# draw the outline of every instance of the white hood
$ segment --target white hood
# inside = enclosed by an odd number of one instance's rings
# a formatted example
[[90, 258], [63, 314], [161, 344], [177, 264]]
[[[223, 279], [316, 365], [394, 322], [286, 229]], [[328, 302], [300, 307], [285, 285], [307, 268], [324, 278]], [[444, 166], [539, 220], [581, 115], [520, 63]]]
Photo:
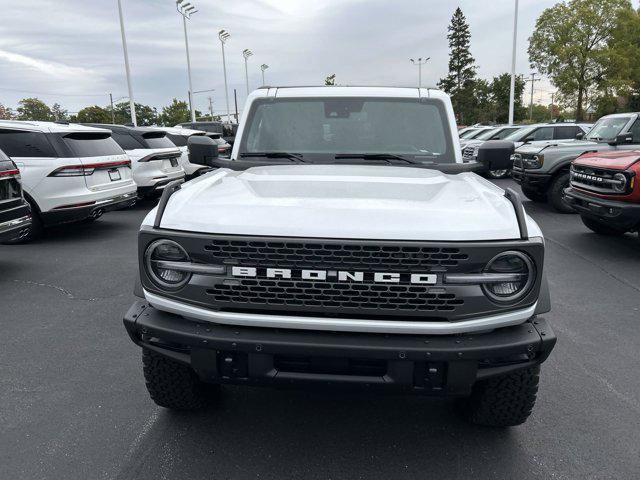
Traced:
[[[500, 188], [474, 174], [446, 175], [435, 170], [401, 167], [341, 165], [294, 165], [259, 167], [240, 172], [221, 169], [187, 183], [170, 198], [161, 223], [162, 228], [196, 232], [246, 235], [394, 240], [459, 241], [518, 239], [519, 231], [514, 209]], [[530, 236], [539, 236], [540, 232], [534, 221], [528, 219]], [[151, 225], [155, 216], [155, 208], [145, 220], [144, 224]]]

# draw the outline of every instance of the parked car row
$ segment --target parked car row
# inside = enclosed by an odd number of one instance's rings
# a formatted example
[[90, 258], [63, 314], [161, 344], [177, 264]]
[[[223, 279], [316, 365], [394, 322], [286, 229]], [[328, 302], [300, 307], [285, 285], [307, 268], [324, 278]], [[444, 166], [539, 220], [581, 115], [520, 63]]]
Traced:
[[138, 198], [152, 197], [162, 191], [170, 182], [187, 177], [197, 176], [205, 167], [190, 163], [186, 147], [188, 138], [194, 135], [213, 136], [221, 155], [227, 155], [231, 147], [218, 134], [180, 128], [136, 127], [105, 124], [74, 124], [50, 122], [1, 121], [0, 125], [0, 241], [12, 243], [29, 241], [38, 237], [46, 227], [72, 222], [93, 221], [106, 212], [132, 206]]
[[[579, 213], [585, 225], [598, 234], [617, 235], [640, 230], [640, 182], [636, 179], [640, 171], [640, 113], [624, 113], [604, 116], [594, 125], [575, 123], [540, 124], [525, 126], [472, 127], [463, 129], [460, 142], [465, 163], [476, 162], [481, 146], [494, 140], [513, 142], [514, 150], [511, 175], [520, 186], [524, 195], [534, 202], [547, 202], [559, 213]], [[486, 172], [487, 176], [495, 178], [505, 175], [507, 171]]]

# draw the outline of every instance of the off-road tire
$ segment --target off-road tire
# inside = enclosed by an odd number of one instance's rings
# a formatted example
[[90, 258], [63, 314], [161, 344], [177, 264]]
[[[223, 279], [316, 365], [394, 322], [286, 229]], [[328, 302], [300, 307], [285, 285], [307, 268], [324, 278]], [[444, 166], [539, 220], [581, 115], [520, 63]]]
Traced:
[[570, 184], [570, 179], [568, 171], [557, 175], [552, 182], [549, 188], [547, 196], [548, 200], [551, 205], [557, 212], [566, 214], [571, 213], [575, 213], [575, 210], [563, 200], [563, 193], [564, 189], [568, 188]]
[[538, 192], [538, 191], [522, 186], [521, 189], [524, 196], [528, 199], [536, 203], [542, 203], [546, 202], [547, 198], [546, 194]]
[[478, 425], [494, 427], [506, 427], [519, 425], [525, 422], [531, 413], [535, 404], [538, 388], [540, 367], [536, 366], [480, 381], [474, 385], [472, 393], [463, 403], [463, 412], [469, 421]]
[[170, 409], [184, 411], [201, 409], [207, 406], [209, 390], [205, 384], [199, 380], [191, 368], [185, 365], [167, 358], [153, 351], [142, 348], [143, 370], [147, 389], [152, 399], [157, 405]]
[[625, 234], [626, 232], [625, 230], [617, 229], [599, 221], [595, 219], [585, 216], [581, 215], [581, 219], [584, 225], [591, 230], [596, 233], [601, 235], [612, 236], [617, 236]]

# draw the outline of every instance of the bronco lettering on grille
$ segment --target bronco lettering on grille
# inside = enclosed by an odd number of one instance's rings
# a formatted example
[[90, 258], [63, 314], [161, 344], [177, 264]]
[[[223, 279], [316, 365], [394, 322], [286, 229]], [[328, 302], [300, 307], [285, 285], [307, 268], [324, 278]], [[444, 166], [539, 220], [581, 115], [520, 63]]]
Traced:
[[320, 281], [347, 282], [401, 283], [406, 283], [426, 285], [435, 285], [437, 282], [437, 275], [424, 273], [404, 273], [382, 272], [345, 271], [329, 270], [298, 270], [278, 268], [268, 268], [246, 267], [233, 266], [231, 273], [233, 277], [247, 277], [251, 278], [258, 277], [265, 278], [296, 279]]

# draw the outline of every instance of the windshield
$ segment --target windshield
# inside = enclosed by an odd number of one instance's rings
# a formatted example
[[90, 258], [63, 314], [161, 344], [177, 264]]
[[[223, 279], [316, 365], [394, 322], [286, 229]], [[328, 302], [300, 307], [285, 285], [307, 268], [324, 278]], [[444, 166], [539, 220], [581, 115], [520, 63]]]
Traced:
[[434, 99], [384, 98], [339, 98], [289, 98], [255, 101], [249, 114], [240, 149], [240, 156], [254, 157], [262, 153], [295, 153], [304, 160], [333, 160], [336, 156], [349, 155], [394, 155], [400, 159], [417, 160], [435, 163], [455, 163], [455, 154], [450, 147], [452, 143], [444, 102]]
[[598, 121], [589, 132], [585, 138], [588, 140], [601, 141], [605, 141], [614, 139], [631, 119], [631, 117], [605, 117]]
[[538, 125], [531, 126], [519, 129], [504, 137], [504, 140], [513, 141], [522, 141], [522, 139], [527, 138], [528, 135], [537, 129], [540, 126]]
[[479, 132], [479, 129], [469, 129], [459, 135], [460, 139], [465, 139], [470, 138], [471, 135], [476, 134]]
[[499, 140], [503, 139], [515, 131], [519, 130], [519, 127], [509, 127], [505, 128], [501, 128], [493, 130], [490, 130], [481, 134], [476, 137], [477, 140]]
[[490, 129], [480, 129], [467, 136], [466, 139], [479, 139], [481, 135], [486, 134], [490, 134], [496, 131], [492, 128]]

